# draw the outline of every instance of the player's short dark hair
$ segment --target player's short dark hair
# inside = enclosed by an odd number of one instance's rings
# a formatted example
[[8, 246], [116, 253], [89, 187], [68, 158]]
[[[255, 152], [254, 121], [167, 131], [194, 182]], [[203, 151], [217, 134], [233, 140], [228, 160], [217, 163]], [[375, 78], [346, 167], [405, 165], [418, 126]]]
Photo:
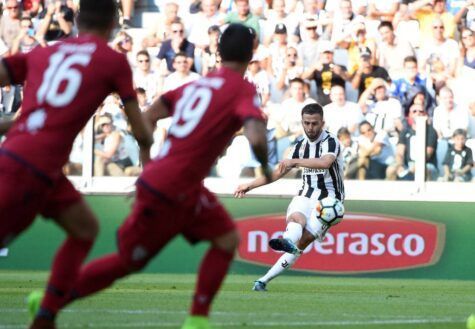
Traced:
[[321, 105], [317, 103], [310, 103], [312, 104], [308, 104], [303, 107], [301, 113], [302, 117], [305, 114], [313, 115], [314, 114], [319, 114], [323, 119], [323, 109]]
[[253, 35], [250, 31], [250, 28], [238, 23], [233, 23], [228, 26], [221, 36], [218, 48], [220, 54], [223, 61], [246, 63], [251, 60], [253, 53]]
[[114, 23], [117, 18], [117, 2], [114, 0], [80, 0], [80, 9], [77, 18], [77, 23], [80, 28], [91, 29], [97, 29], [104, 30], [110, 27]]
[[394, 30], [393, 24], [389, 21], [383, 21], [379, 24], [378, 29], [378, 30], [384, 27], [386, 27], [390, 29], [391, 31], [395, 31]]

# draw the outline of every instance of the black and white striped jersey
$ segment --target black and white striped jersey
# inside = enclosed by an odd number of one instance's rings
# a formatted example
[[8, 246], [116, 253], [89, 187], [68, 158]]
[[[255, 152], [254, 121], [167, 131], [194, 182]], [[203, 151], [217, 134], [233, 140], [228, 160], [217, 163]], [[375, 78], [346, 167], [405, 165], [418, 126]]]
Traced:
[[298, 195], [320, 200], [328, 196], [344, 201], [345, 196], [343, 178], [343, 162], [341, 146], [336, 136], [330, 133], [326, 130], [323, 130], [318, 139], [311, 143], [306, 137], [295, 144], [289, 157], [294, 159], [298, 158], [302, 159], [319, 158], [327, 154], [333, 154], [337, 158], [329, 169], [320, 169], [302, 168], [302, 187], [299, 191]]

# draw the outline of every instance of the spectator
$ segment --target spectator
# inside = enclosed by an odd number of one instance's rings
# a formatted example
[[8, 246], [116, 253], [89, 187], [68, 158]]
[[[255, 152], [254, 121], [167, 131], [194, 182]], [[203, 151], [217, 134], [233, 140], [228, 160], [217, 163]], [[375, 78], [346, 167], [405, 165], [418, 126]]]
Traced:
[[404, 63], [404, 59], [410, 56], [414, 56], [415, 52], [410, 43], [405, 40], [395, 37], [394, 30], [392, 23], [384, 20], [379, 26], [379, 31], [382, 41], [378, 49], [379, 66], [385, 68], [393, 79], [402, 75]]
[[342, 41], [337, 45], [343, 48], [348, 49], [348, 64], [347, 66], [350, 76], [354, 76], [356, 72], [360, 69], [362, 53], [363, 52], [365, 56], [369, 54], [369, 60], [370, 64], [377, 64], [376, 55], [376, 44], [373, 39], [367, 38], [366, 33], [366, 28], [364, 22], [358, 22], [353, 26], [354, 32], [350, 37], [352, 39]]
[[355, 179], [358, 171], [358, 143], [352, 140], [350, 131], [345, 127], [341, 127], [337, 133], [337, 137], [340, 142], [342, 146], [342, 155], [344, 162], [344, 179]]
[[133, 44], [133, 40], [131, 36], [125, 31], [121, 29], [116, 35], [114, 39], [111, 44], [112, 48], [118, 52], [123, 54], [126, 55], [128, 60], [131, 67], [135, 66], [135, 61], [132, 57]]
[[[361, 21], [365, 18], [354, 13], [351, 0], [340, 0], [338, 8], [335, 11], [333, 15], [331, 40], [332, 44], [337, 44], [344, 43], [346, 39], [350, 43], [353, 30], [353, 26], [355, 25], [357, 21]], [[335, 1], [327, 1], [327, 6], [332, 3], [338, 3]]]
[[173, 22], [182, 20], [178, 16], [179, 5], [175, 2], [171, 1], [168, 1], [163, 8], [164, 8], [163, 12], [155, 21], [155, 23], [152, 27], [148, 32], [148, 35], [144, 38], [143, 43], [143, 47], [154, 47], [159, 46], [163, 41], [171, 38], [172, 32], [172, 27]]
[[[423, 45], [420, 50], [419, 58], [421, 63], [426, 67], [426, 72], [430, 72], [433, 80], [446, 80], [451, 77], [453, 77], [456, 71], [456, 65], [460, 55], [460, 51], [457, 43], [454, 39], [449, 39], [444, 36], [444, 26], [443, 21], [439, 18], [435, 18], [432, 23], [432, 38], [428, 39]], [[443, 74], [442, 78], [437, 79], [433, 74]]]
[[332, 102], [323, 107], [324, 112], [325, 124], [326, 129], [336, 135], [340, 127], [346, 127], [352, 135], [356, 135], [357, 128], [359, 123], [364, 120], [361, 110], [357, 104], [346, 100], [345, 95], [345, 91], [343, 87], [338, 85], [336, 85], [331, 88], [330, 97], [331, 101]]
[[210, 72], [216, 69], [216, 65], [219, 59], [218, 48], [218, 43], [221, 32], [219, 26], [213, 25], [208, 29], [209, 41], [209, 45], [205, 47], [202, 56], [202, 75], [205, 76]]
[[23, 0], [22, 2], [21, 0], [22, 7], [22, 11], [24, 15], [28, 15], [30, 17], [34, 17], [38, 14], [41, 4], [42, 1], [40, 0]]
[[202, 0], [201, 5], [202, 10], [195, 14], [190, 16], [191, 23], [189, 28], [190, 32], [188, 39], [191, 43], [195, 44], [196, 47], [203, 49], [209, 45], [210, 41], [209, 35], [209, 31], [210, 27], [215, 26], [219, 26], [224, 19], [224, 15], [218, 11], [218, 5], [217, 0]]
[[473, 152], [466, 144], [467, 138], [465, 129], [456, 129], [453, 134], [452, 139], [452, 143], [449, 147], [443, 161], [444, 175], [442, 178], [443, 181], [466, 182], [470, 182], [472, 179], [472, 175], [471, 171], [473, 167]]
[[377, 37], [377, 31], [381, 22], [392, 22], [399, 8], [399, 4], [400, 0], [388, 0], [384, 1], [376, 0], [368, 0], [368, 8], [367, 13], [366, 20], [368, 31], [370, 37]]
[[375, 78], [381, 78], [386, 81], [390, 83], [390, 78], [388, 72], [382, 67], [375, 65], [371, 64], [371, 53], [370, 49], [366, 47], [360, 50], [360, 62], [359, 67], [352, 79], [352, 87], [358, 90], [358, 98], [362, 94]]
[[459, 10], [455, 15], [455, 20], [456, 24], [460, 24], [464, 27], [466, 27], [472, 30], [472, 31], [475, 30], [475, 1], [473, 0], [467, 0], [462, 3], [462, 5]]
[[[406, 128], [400, 133], [398, 142], [396, 148], [395, 162], [388, 167], [386, 173], [387, 179], [392, 180], [400, 179], [401, 180], [414, 180], [415, 166], [415, 159], [416, 155], [414, 149], [416, 134], [416, 123], [415, 118], [419, 116], [423, 116], [427, 117], [427, 114], [421, 105], [413, 104], [409, 110], [408, 123], [408, 127]], [[428, 180], [436, 180], [438, 175], [436, 154], [437, 146], [437, 133], [428, 120], [426, 123], [426, 176]]]
[[226, 16], [224, 20], [224, 24], [239, 23], [243, 24], [249, 27], [253, 28], [257, 35], [260, 36], [260, 32], [259, 17], [252, 14], [250, 10], [249, 0], [235, 0], [236, 7], [236, 11], [231, 12]]
[[388, 97], [388, 89], [385, 81], [380, 78], [375, 78], [371, 83], [369, 87], [364, 91], [359, 100], [359, 105], [363, 112], [366, 120], [371, 124], [376, 132], [384, 131], [391, 136], [396, 136], [402, 129], [402, 122], [403, 114], [401, 104], [397, 99]]
[[[403, 106], [404, 117], [408, 117], [409, 110], [413, 104], [419, 105], [423, 107], [426, 113], [428, 114], [429, 118], [432, 118], [433, 116], [435, 105], [435, 100], [430, 94], [425, 87], [421, 86], [411, 86], [407, 92], [406, 101], [402, 104]], [[408, 125], [404, 123], [404, 127]]]
[[39, 14], [40, 24], [38, 30], [38, 36], [45, 39], [48, 42], [58, 40], [72, 35], [74, 19], [74, 11], [66, 5], [63, 0], [52, 0], [43, 11]]
[[313, 65], [306, 69], [302, 75], [302, 79], [311, 79], [315, 81], [318, 103], [324, 106], [331, 102], [330, 97], [330, 90], [335, 86], [341, 86], [344, 90], [345, 86], [345, 81], [349, 78], [345, 67], [334, 63], [334, 50], [330, 43], [328, 42], [321, 41], [319, 51], [320, 53], [319, 58]]
[[177, 53], [173, 61], [173, 67], [174, 71], [170, 75], [166, 77], [163, 84], [163, 88], [162, 93], [175, 89], [189, 82], [199, 79], [200, 75], [196, 73], [191, 71], [190, 63], [186, 54], [184, 53]]
[[245, 79], [251, 82], [256, 88], [256, 90], [260, 98], [262, 108], [265, 108], [270, 98], [270, 81], [267, 72], [260, 67], [260, 60], [255, 53], [249, 64], [245, 75]]
[[475, 70], [475, 34], [472, 30], [467, 28], [463, 28], [461, 32], [461, 41], [462, 39], [461, 46], [462, 44], [461, 51], [461, 57], [459, 61], [459, 67], [467, 69]]
[[34, 48], [39, 45], [44, 47], [46, 44], [43, 39], [36, 38], [36, 33], [32, 23], [31, 18], [27, 17], [23, 17], [20, 22], [21, 26], [20, 32], [14, 40], [12, 44], [11, 53], [12, 55], [18, 53], [28, 53]]
[[94, 151], [95, 156], [94, 173], [97, 176], [122, 176], [126, 175], [129, 176], [133, 173], [136, 173], [136, 168], [134, 168], [132, 160], [128, 154], [125, 145], [124, 134], [115, 129], [112, 119], [108, 115], [103, 115], [98, 118], [96, 126], [96, 138], [97, 144]]
[[137, 63], [136, 68], [133, 72], [133, 77], [135, 88], [139, 87], [143, 88], [146, 92], [146, 97], [148, 102], [151, 103], [159, 96], [161, 92], [160, 88], [161, 88], [162, 81], [160, 75], [151, 68], [151, 59], [149, 54], [146, 50], [142, 50], [137, 53], [136, 58]]
[[456, 29], [455, 17], [450, 13], [446, 11], [446, 0], [418, 0], [409, 5], [409, 9], [413, 14], [411, 15], [418, 20], [420, 26], [421, 38], [422, 43], [431, 39], [434, 19], [440, 20], [442, 25], [444, 26], [443, 36], [446, 38], [454, 38]]
[[144, 112], [148, 107], [151, 103], [148, 102], [145, 89], [139, 87], [135, 89], [137, 97], [138, 104], [141, 111]]
[[298, 56], [298, 52], [296, 48], [292, 46], [287, 47], [285, 56], [284, 63], [282, 70], [280, 70], [280, 75], [277, 76], [276, 87], [280, 90], [285, 90], [289, 85], [290, 81], [301, 76], [303, 72], [303, 68], [300, 60]]
[[306, 19], [303, 24], [305, 29], [305, 33], [302, 42], [298, 44], [298, 48], [299, 56], [302, 59], [304, 67], [308, 67], [317, 61], [319, 57], [319, 48], [318, 46], [321, 41], [319, 43], [319, 37], [317, 31], [317, 21], [312, 17]]
[[393, 150], [386, 132], [382, 130], [376, 133], [373, 126], [367, 121], [362, 121], [359, 125], [358, 148], [358, 171], [357, 176], [359, 180], [370, 179], [385, 179], [388, 165], [394, 162]]
[[184, 53], [186, 56], [189, 65], [194, 72], [194, 67], [193, 63], [194, 59], [195, 45], [185, 38], [185, 31], [183, 23], [179, 20], [175, 20], [171, 26], [172, 31], [172, 35], [170, 39], [164, 41], [161, 46], [157, 58], [166, 62], [166, 69], [170, 72], [174, 72], [174, 67], [173, 63], [175, 56], [179, 53]]
[[456, 129], [462, 129], [467, 131], [469, 124], [469, 114], [466, 108], [455, 103], [453, 93], [451, 89], [447, 87], [443, 87], [440, 91], [438, 99], [440, 104], [434, 109], [433, 122], [434, 127], [438, 134], [439, 138], [443, 138], [448, 139], [452, 137]]
[[269, 74], [276, 79], [280, 76], [285, 64], [287, 48], [289, 46], [286, 26], [281, 23], [275, 26], [274, 33], [273, 42], [269, 46], [269, 57], [268, 64]]
[[14, 40], [19, 34], [21, 30], [21, 12], [19, 3], [15, 0], [7, 0], [6, 4], [7, 14], [2, 15], [0, 22], [0, 37], [10, 50]]
[[267, 45], [272, 42], [272, 37], [274, 33], [275, 26], [278, 24], [284, 24], [287, 28], [288, 33], [288, 37], [291, 38], [291, 34], [295, 31], [298, 24], [298, 19], [294, 13], [287, 13], [285, 6], [285, 0], [272, 0], [272, 9], [269, 10], [265, 20], [263, 24], [264, 28], [261, 32], [263, 34], [262, 39], [264, 44]]
[[[305, 19], [314, 18], [317, 22], [317, 28], [316, 32], [321, 36], [325, 36], [327, 40], [330, 36], [329, 28], [331, 21], [331, 19], [328, 14], [324, 9], [324, 1], [320, 0], [303, 0], [303, 12], [301, 17]], [[296, 33], [302, 40], [304, 26], [303, 24], [298, 24]], [[299, 22], [303, 22], [304, 20], [299, 19]]]
[[408, 103], [409, 94], [408, 94], [412, 87], [420, 87], [425, 89], [427, 83], [426, 79], [422, 77], [418, 71], [418, 67], [417, 58], [413, 56], [409, 56], [404, 58], [403, 65], [404, 68], [402, 77], [398, 79], [393, 80], [391, 87], [391, 95], [399, 100], [403, 105]]

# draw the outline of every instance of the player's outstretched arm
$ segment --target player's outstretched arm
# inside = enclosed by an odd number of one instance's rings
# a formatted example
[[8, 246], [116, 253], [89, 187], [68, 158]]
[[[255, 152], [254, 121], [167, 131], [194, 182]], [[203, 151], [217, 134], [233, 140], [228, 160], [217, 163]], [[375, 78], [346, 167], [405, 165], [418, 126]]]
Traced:
[[150, 159], [150, 148], [153, 143], [152, 129], [149, 123], [145, 121], [142, 115], [137, 102], [136, 99], [129, 99], [124, 104], [124, 110], [127, 116], [128, 121], [131, 126], [132, 132], [138, 143], [140, 147], [140, 156], [143, 164], [145, 165]]
[[5, 65], [1, 60], [0, 62], [0, 85], [1, 87], [12, 84], [11, 83], [10, 76], [8, 71]]
[[0, 120], [0, 136], [1, 136], [7, 133], [9, 129], [13, 126], [14, 120], [12, 119], [7, 119], [5, 120]]
[[295, 167], [303, 167], [313, 169], [326, 169], [330, 168], [333, 163], [337, 158], [332, 154], [326, 154], [320, 158], [300, 159], [299, 158], [295, 159], [286, 159], [281, 161], [279, 165], [289, 170]]

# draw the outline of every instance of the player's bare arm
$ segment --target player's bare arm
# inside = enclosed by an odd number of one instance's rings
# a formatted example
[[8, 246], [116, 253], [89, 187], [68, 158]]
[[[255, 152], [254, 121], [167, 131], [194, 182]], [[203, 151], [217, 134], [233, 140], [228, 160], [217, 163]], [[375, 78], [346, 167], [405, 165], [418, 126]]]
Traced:
[[336, 158], [334, 154], [327, 154], [320, 158], [304, 159], [285, 159], [281, 161], [279, 165], [280, 165], [289, 170], [296, 167], [302, 167], [312, 169], [327, 169], [331, 167]]
[[150, 148], [153, 143], [153, 138], [151, 125], [143, 118], [136, 99], [129, 99], [124, 104], [124, 110], [126, 114], [132, 130], [134, 136], [138, 143], [140, 147], [140, 156], [143, 164], [146, 164], [150, 159]]
[[161, 98], [158, 98], [151, 104], [143, 114], [145, 121], [146, 121], [153, 127], [155, 127], [157, 121], [161, 119], [166, 118], [170, 116], [170, 112], [168, 106], [163, 102]]
[[248, 192], [258, 187], [269, 184], [273, 182], [278, 180], [284, 176], [289, 172], [291, 168], [285, 169], [283, 171], [281, 167], [277, 167], [272, 173], [270, 181], [267, 181], [265, 177], [263, 176], [259, 177], [252, 181], [248, 183], [242, 184], [237, 187], [234, 193], [234, 197], [237, 198], [243, 198], [247, 192]]
[[0, 62], [0, 86], [3, 87], [11, 84], [11, 82], [9, 74], [7, 69], [4, 63], [2, 62]]
[[1, 136], [7, 133], [9, 129], [13, 126], [14, 120], [12, 119], [0, 119], [0, 136]]

